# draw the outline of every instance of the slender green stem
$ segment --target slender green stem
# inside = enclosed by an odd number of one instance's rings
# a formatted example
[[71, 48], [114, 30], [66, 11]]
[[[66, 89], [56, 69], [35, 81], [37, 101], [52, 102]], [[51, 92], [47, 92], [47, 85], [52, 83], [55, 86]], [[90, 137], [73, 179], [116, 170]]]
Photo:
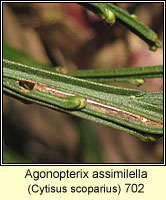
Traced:
[[[148, 44], [150, 48], [150, 50], [154, 51], [159, 47], [163, 46], [162, 45], [161, 41], [159, 40], [157, 34], [145, 25], [139, 21], [135, 15], [131, 15], [126, 11], [118, 7], [111, 3], [78, 3], [80, 4], [93, 12], [103, 20], [104, 20], [112, 25], [112, 20], [110, 23], [110, 16], [108, 10], [109, 12], [114, 14], [118, 22], [122, 23], [125, 26], [138, 36]], [[114, 22], [115, 24], [115, 20], [114, 18]]]
[[116, 87], [100, 84], [52, 72], [37, 68], [32, 67], [11, 61], [7, 60], [3, 60], [3, 88], [4, 92], [25, 101], [33, 102], [83, 118], [121, 130], [134, 135], [145, 141], [152, 140], [163, 135], [163, 112], [161, 108], [151, 103], [147, 103], [145, 99], [137, 99], [149, 93], [147, 92], [139, 90]]
[[86, 70], [79, 70], [68, 72], [67, 75], [68, 75], [89, 80], [96, 82], [104, 83], [113, 82], [127, 82], [133, 84], [138, 85], [138, 86], [144, 83], [144, 78], [158, 78], [163, 77], [163, 66], [161, 65], [157, 65], [159, 66], [140, 67], [134, 68], [128, 68], [110, 69], [106, 69]]

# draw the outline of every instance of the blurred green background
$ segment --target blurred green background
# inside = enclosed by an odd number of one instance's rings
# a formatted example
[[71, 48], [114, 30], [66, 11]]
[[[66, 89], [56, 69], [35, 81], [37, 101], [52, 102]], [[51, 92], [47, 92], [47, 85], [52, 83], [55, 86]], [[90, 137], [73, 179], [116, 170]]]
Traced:
[[[70, 70], [87, 69], [134, 67], [157, 65], [163, 63], [163, 49], [161, 48], [154, 52], [149, 51], [148, 46], [136, 36], [121, 25], [117, 24], [110, 28], [96, 17], [95, 15], [75, 3], [3, 3], [3, 38], [6, 44], [26, 54], [38, 63], [52, 67], [63, 66], [65, 72]], [[145, 143], [134, 137], [125, 133], [87, 121], [34, 104], [25, 104], [5, 95], [3, 97], [3, 135], [5, 146], [17, 154], [29, 159], [30, 162], [41, 163], [163, 163], [163, 138], [154, 143]], [[127, 10], [131, 13], [135, 13], [139, 19], [153, 30], [159, 35], [159, 39], [163, 41], [163, 3], [117, 3], [117, 6]], [[163, 79], [148, 79], [145, 85], [141, 86], [141, 90], [154, 91], [159, 91], [163, 90]], [[136, 87], [120, 83], [118, 86], [135, 88]]]

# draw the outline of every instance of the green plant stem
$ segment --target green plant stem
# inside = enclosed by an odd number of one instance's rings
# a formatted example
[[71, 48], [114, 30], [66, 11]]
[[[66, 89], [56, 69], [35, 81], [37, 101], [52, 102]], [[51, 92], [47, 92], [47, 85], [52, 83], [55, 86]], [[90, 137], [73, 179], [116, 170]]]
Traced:
[[[134, 135], [145, 141], [151, 140], [152, 142], [157, 137], [162, 137], [163, 133], [162, 122], [163, 124], [163, 113], [162, 109], [152, 103], [148, 103], [142, 99], [140, 100], [136, 98], [146, 95], [148, 92], [139, 90], [116, 87], [100, 84], [52, 72], [37, 68], [32, 67], [11, 61], [7, 60], [3, 60], [3, 90], [4, 92], [24, 101], [33, 102], [58, 110], [89, 120], [124, 131]], [[84, 102], [84, 106], [76, 109], [66, 109], [63, 104], [66, 96], [79, 96], [86, 101]], [[57, 97], [62, 98], [62, 104], [57, 103]], [[23, 88], [19, 83], [25, 82], [27, 87]], [[29, 87], [27, 83], [34, 83], [33, 88]], [[52, 91], [49, 93], [45, 91]]]
[[[81, 5], [85, 7], [93, 12], [98, 16], [108, 23], [109, 23], [109, 17], [107, 14], [108, 10], [114, 14], [118, 22], [122, 23], [125, 26], [131, 31], [143, 40], [149, 45], [150, 50], [155, 51], [157, 48], [162, 46], [162, 44], [160, 40], [158, 38], [157, 34], [145, 25], [139, 21], [135, 15], [134, 16], [129, 14], [128, 12], [118, 7], [111, 3], [78, 3]], [[111, 25], [113, 24], [111, 23], [110, 23]]]
[[143, 78], [158, 78], [163, 77], [163, 66], [161, 65], [157, 65], [159, 66], [140, 67], [132, 68], [128, 68], [110, 69], [106, 69], [86, 70], [79, 70], [68, 72], [67, 75], [68, 75], [89, 80], [96, 82], [104, 83], [115, 82], [126, 82], [137, 85], [138, 86], [143, 84], [144, 82]]

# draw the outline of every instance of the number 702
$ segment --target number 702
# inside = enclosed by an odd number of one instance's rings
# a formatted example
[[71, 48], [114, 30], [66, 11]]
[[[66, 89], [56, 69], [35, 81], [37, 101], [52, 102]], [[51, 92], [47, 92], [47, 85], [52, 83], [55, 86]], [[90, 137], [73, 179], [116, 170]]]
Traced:
[[135, 193], [144, 193], [144, 184], [140, 183], [141, 184], [136, 184], [126, 183], [125, 186], [127, 186], [126, 189], [126, 193], [130, 192]]

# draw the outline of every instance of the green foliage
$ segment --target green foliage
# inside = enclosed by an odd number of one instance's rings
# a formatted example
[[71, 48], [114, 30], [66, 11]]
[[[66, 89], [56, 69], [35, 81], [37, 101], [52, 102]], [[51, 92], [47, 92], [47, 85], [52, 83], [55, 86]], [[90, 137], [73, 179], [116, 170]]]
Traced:
[[[163, 135], [162, 122], [163, 118], [162, 113], [162, 109], [152, 103], [154, 102], [148, 103], [142, 98], [140, 102], [138, 97], [148, 94], [148, 92], [132, 89], [110, 86], [92, 82], [52, 72], [37, 68], [32, 67], [4, 59], [3, 62], [3, 90], [8, 93], [19, 98], [47, 106], [59, 110], [90, 120], [112, 127], [116, 128], [137, 136], [138, 137], [143, 140], [151, 140], [152, 136], [157, 137]], [[27, 85], [23, 88], [21, 84], [33, 84], [33, 87]], [[68, 96], [72, 98], [75, 97], [75, 100], [71, 102]], [[74, 104], [81, 104], [81, 107]], [[79, 99], [84, 101], [79, 103]]]
[[[81, 3], [81, 5], [86, 7], [99, 16], [108, 23], [109, 23], [109, 15], [107, 15], [108, 11], [109, 11], [115, 15], [116, 19], [124, 25], [130, 30], [146, 42], [149, 46], [150, 50], [154, 51], [158, 49], [157, 48], [162, 46], [162, 44], [160, 40], [158, 38], [157, 34], [139, 21], [135, 15], [134, 16], [134, 17], [127, 12], [118, 7], [111, 3]], [[104, 16], [103, 18], [100, 16]], [[112, 21], [110, 24], [112, 25]]]
[[[155, 92], [149, 92], [137, 89], [132, 89], [112, 86], [104, 83], [121, 82], [126, 82], [138, 86], [143, 85], [148, 78], [159, 78], [163, 77], [163, 65], [132, 68], [110, 69], [86, 70], [79, 70], [71, 71], [65, 74], [58, 73], [51, 67], [40, 64], [20, 51], [16, 50], [3, 42], [3, 92], [26, 103], [35, 103], [78, 117], [126, 132], [137, 137], [143, 141], [154, 141], [158, 138], [163, 136], [163, 92], [159, 91]], [[92, 11], [105, 22], [112, 26], [116, 21], [121, 23], [147, 43], [152, 51], [162, 46], [156, 33], [140, 22], [136, 17], [121, 9], [111, 3], [78, 3]], [[87, 131], [91, 128], [85, 122], [77, 124], [80, 131], [80, 138], [88, 154], [93, 157], [94, 162], [103, 162], [102, 157], [96, 137], [93, 131]], [[5, 147], [4, 152], [4, 163], [28, 162]]]

